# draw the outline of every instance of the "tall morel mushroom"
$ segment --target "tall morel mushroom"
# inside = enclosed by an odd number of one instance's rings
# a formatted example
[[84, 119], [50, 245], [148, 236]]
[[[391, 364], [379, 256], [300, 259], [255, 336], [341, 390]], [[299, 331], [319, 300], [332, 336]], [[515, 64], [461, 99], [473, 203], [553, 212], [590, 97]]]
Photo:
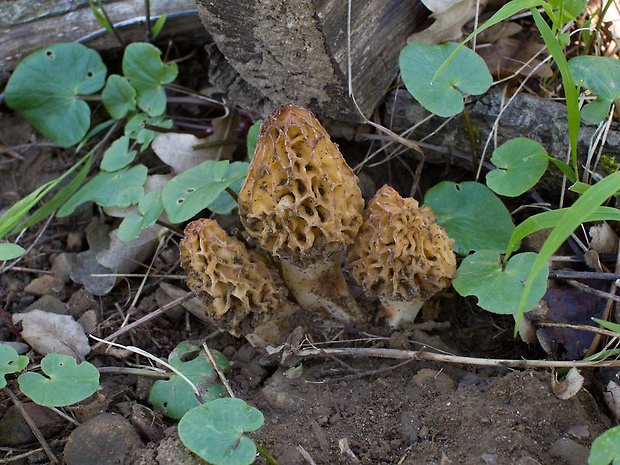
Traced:
[[363, 320], [363, 314], [349, 290], [341, 269], [342, 252], [353, 242], [360, 225], [363, 201], [357, 178], [334, 143], [314, 115], [310, 111], [287, 103], [275, 111], [262, 124], [250, 169], [238, 199], [241, 220], [249, 234], [258, 241], [260, 246], [281, 262], [284, 280], [301, 306], [307, 309], [326, 310], [332, 317], [347, 323]]
[[368, 294], [378, 296], [383, 306], [383, 312], [391, 328], [397, 328], [401, 322], [413, 321], [425, 301], [449, 285], [456, 271], [456, 259], [452, 249], [454, 242], [436, 222], [436, 216], [429, 207], [420, 208], [417, 201], [412, 198], [403, 198], [390, 186], [384, 185], [369, 202], [363, 217], [363, 222], [353, 246], [348, 251], [347, 262], [353, 276]]
[[180, 244], [181, 264], [188, 274], [188, 286], [206, 301], [205, 312], [194, 315], [206, 322], [211, 323], [235, 336], [243, 335], [255, 346], [264, 347], [268, 345], [283, 342], [286, 337], [290, 319], [297, 307], [287, 299], [287, 291], [277, 271], [269, 261], [258, 252], [247, 249], [244, 243], [230, 236], [213, 220], [204, 219], [192, 222], [185, 228], [185, 235]]

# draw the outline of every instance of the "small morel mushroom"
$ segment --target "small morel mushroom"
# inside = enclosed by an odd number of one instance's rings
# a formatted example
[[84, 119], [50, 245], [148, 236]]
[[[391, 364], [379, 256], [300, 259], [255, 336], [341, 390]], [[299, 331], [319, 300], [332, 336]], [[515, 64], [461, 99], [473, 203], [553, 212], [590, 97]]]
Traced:
[[235, 336], [243, 335], [255, 346], [261, 347], [282, 342], [286, 339], [290, 319], [296, 309], [295, 305], [287, 299], [287, 291], [277, 271], [269, 261], [258, 252], [247, 249], [244, 243], [227, 235], [215, 220], [204, 219], [191, 222], [185, 229], [185, 235], [180, 244], [181, 264], [188, 274], [188, 287], [205, 300], [206, 306], [204, 313], [194, 314], [203, 321], [211, 323]]
[[384, 185], [369, 202], [364, 214], [363, 222], [355, 242], [348, 252], [347, 261], [353, 276], [368, 294], [378, 296], [383, 306], [383, 312], [391, 328], [397, 328], [401, 322], [409, 322], [414, 320], [425, 301], [449, 285], [456, 271], [456, 259], [452, 249], [454, 242], [436, 222], [436, 216], [429, 207], [420, 208], [417, 201], [412, 198], [403, 198], [390, 186]]
[[262, 124], [250, 169], [238, 199], [241, 220], [249, 234], [258, 241], [258, 245], [280, 261], [285, 282], [301, 306], [308, 310], [325, 310], [334, 318], [346, 323], [364, 320], [363, 314], [349, 290], [341, 269], [342, 253], [353, 241], [361, 224], [363, 201], [357, 178], [323, 127], [310, 111], [287, 103], [275, 111]]

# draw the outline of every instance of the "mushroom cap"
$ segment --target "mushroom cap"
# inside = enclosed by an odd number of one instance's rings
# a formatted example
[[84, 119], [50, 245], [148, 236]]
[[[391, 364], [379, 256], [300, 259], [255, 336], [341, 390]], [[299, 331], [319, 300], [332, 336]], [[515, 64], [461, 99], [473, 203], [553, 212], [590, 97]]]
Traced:
[[242, 222], [249, 234], [258, 241], [259, 245], [274, 257], [286, 259], [302, 265], [343, 250], [354, 240], [361, 223], [361, 214], [364, 204], [357, 178], [328, 134], [317, 119], [310, 111], [291, 104], [285, 104], [273, 112], [262, 124], [252, 162], [244, 185], [238, 197], [239, 210]]
[[246, 317], [270, 311], [274, 312], [283, 307], [283, 302], [288, 303], [286, 289], [277, 271], [269, 261], [257, 252], [246, 248], [244, 243], [226, 234], [215, 220], [202, 219], [189, 223], [185, 230], [185, 235], [180, 244], [181, 264], [188, 274], [188, 286], [206, 301], [207, 305], [203, 320], [214, 322], [234, 335], [239, 335], [241, 323]]
[[454, 242], [436, 222], [436, 216], [430, 207], [420, 208], [417, 201], [412, 198], [403, 198], [390, 186], [384, 185], [369, 202], [363, 216], [363, 222], [356, 239], [347, 254], [347, 261], [353, 277], [363, 286], [366, 292], [387, 300], [400, 301], [426, 300], [450, 284], [456, 270], [456, 257], [452, 250]]

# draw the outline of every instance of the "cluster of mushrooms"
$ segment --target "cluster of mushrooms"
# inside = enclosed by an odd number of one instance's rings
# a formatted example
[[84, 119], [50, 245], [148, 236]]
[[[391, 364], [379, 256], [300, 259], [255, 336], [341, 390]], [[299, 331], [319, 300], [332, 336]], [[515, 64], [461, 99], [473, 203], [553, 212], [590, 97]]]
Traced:
[[253, 159], [244, 185], [238, 196], [239, 215], [246, 232], [259, 247], [251, 249], [242, 241], [228, 235], [214, 220], [202, 219], [188, 224], [180, 248], [182, 265], [188, 274], [188, 286], [206, 302], [205, 311], [197, 316], [236, 336], [244, 336], [255, 346], [264, 347], [282, 342], [287, 336], [293, 316], [315, 311], [344, 324], [362, 323], [369, 317], [352, 296], [342, 271], [343, 263], [368, 295], [379, 297], [383, 314], [391, 328], [397, 328], [401, 322], [413, 321], [425, 301], [450, 284], [456, 270], [456, 259], [452, 250], [453, 241], [437, 223], [434, 212], [428, 207], [420, 208], [416, 200], [402, 197], [391, 187], [384, 185], [365, 207], [357, 178], [324, 128], [310, 111], [287, 103], [276, 110], [262, 124]]

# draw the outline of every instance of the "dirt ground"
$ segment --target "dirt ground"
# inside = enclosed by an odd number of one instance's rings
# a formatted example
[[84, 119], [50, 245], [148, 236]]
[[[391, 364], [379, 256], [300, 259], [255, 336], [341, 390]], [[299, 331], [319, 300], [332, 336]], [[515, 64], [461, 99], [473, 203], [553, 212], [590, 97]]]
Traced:
[[[235, 394], [264, 412], [265, 426], [250, 436], [273, 454], [282, 465], [309, 464], [520, 464], [585, 465], [591, 441], [613, 424], [592, 373], [585, 370], [586, 388], [570, 400], [559, 400], [551, 391], [552, 373], [548, 370], [514, 370], [412, 361], [407, 362], [361, 357], [290, 358], [282, 365], [277, 354], [271, 358], [241, 340], [216, 333], [178, 308], [119, 338], [119, 343], [135, 345], [163, 358], [182, 340], [207, 340], [211, 348], [220, 350], [234, 363], [228, 377]], [[52, 414], [35, 413], [53, 453], [65, 464], [135, 463], [140, 465], [198, 463], [176, 440], [175, 422], [163, 419], [150, 409], [146, 399], [151, 381], [131, 375], [103, 375], [100, 391], [77, 407], [63, 409], [76, 423]], [[95, 333], [104, 337], [119, 328], [139, 280], [126, 278], [108, 296], [94, 297], [67, 278], [58, 286], [32, 288], [32, 283], [45, 276], [55, 276], [58, 257], [86, 249], [85, 228], [99, 212], [87, 208], [75, 216], [51, 222], [44, 231], [39, 226], [28, 232], [24, 242], [29, 244], [42, 231], [36, 245], [16, 267], [0, 272], [0, 293], [4, 324], [0, 324], [0, 340], [15, 340], [6, 320], [43, 297], [51, 297], [77, 319], [94, 309], [96, 317]], [[512, 338], [512, 318], [487, 314], [449, 291], [429, 305], [421, 320], [449, 323], [424, 333], [414, 324], [393, 334], [371, 318], [365, 327], [344, 328], [328, 347], [360, 347], [438, 350], [461, 355], [495, 358], [545, 358], [541, 351]], [[5, 152], [0, 159], [0, 208], [5, 208], [48, 179], [55, 177], [72, 163], [72, 154], [34, 145], [15, 156]], [[0, 463], [46, 463], [50, 462], [19, 418], [7, 428], [26, 432], [0, 445]], [[9, 148], [37, 140], [22, 119], [3, 107], [0, 116], [0, 141]], [[178, 264], [177, 236], [155, 261], [155, 274], [183, 276]], [[131, 317], [132, 321], [159, 307], [155, 295], [162, 278], [150, 278]], [[137, 357], [122, 360], [97, 352], [88, 358], [99, 367], [146, 363]], [[80, 428], [95, 424], [102, 428], [80, 440], [76, 434]], [[0, 416], [5, 417], [13, 402], [0, 392]], [[374, 170], [372, 182], [380, 186], [385, 170]], [[319, 328], [313, 330], [315, 343], [326, 342]], [[110, 436], [115, 430], [123, 431], [119, 440]], [[7, 426], [0, 421], [0, 433], [5, 434]], [[182, 286], [182, 279], [169, 281]]]

